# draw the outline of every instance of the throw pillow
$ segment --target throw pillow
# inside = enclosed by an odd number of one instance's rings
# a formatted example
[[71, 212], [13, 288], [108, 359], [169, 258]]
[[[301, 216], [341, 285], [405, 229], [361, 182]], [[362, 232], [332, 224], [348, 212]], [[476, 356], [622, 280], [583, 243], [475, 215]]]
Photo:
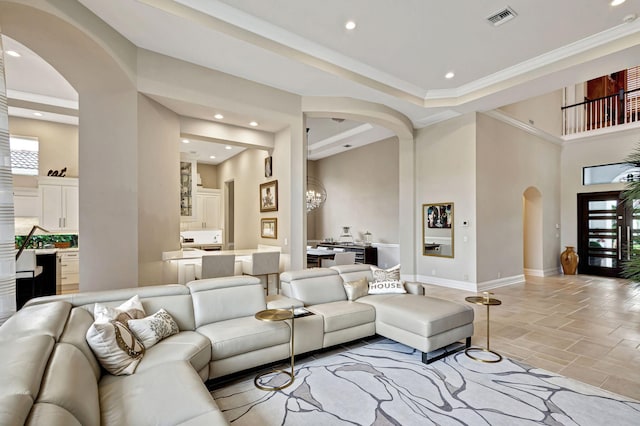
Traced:
[[379, 294], [402, 293], [407, 293], [403, 283], [398, 280], [389, 280], [387, 281], [382, 281], [369, 283], [368, 294]]
[[142, 319], [134, 319], [128, 321], [128, 326], [138, 339], [142, 342], [146, 349], [150, 348], [161, 340], [179, 332], [179, 330], [176, 322], [166, 310], [160, 309], [159, 311], [152, 315]]
[[133, 374], [138, 364], [144, 355], [145, 349], [141, 342], [133, 335], [126, 325], [118, 321], [111, 321], [109, 322], [94, 322], [87, 331], [86, 336], [86, 340], [102, 366], [110, 373], [114, 375], [128, 375]]
[[364, 277], [356, 281], [346, 282], [343, 284], [349, 301], [354, 301], [361, 297], [366, 296], [369, 290], [369, 284], [366, 278]]
[[99, 303], [95, 303], [94, 308], [94, 321], [102, 323], [116, 320], [126, 325], [128, 320], [143, 318], [147, 315], [137, 294], [131, 298], [115, 308], [110, 307]]
[[395, 281], [400, 281], [400, 264], [388, 269], [382, 269], [375, 266], [371, 266], [372, 274], [374, 282]]

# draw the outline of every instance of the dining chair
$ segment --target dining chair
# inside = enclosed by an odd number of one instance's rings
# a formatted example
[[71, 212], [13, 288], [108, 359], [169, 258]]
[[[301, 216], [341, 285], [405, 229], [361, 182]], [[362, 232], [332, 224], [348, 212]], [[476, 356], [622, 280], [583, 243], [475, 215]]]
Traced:
[[202, 262], [201, 279], [233, 276], [235, 269], [235, 254], [223, 255], [206, 255], [202, 257]]
[[256, 252], [251, 255], [251, 260], [242, 260], [242, 271], [244, 275], [248, 275], [260, 277], [265, 275], [266, 286], [265, 288], [267, 296], [269, 293], [269, 280], [268, 282], [269, 275], [276, 274], [276, 291], [278, 295], [280, 289], [279, 274], [279, 269], [280, 251], [268, 251], [266, 252]]
[[334, 259], [322, 259], [321, 263], [323, 267], [328, 267], [332, 266], [341, 265], [355, 264], [355, 258], [356, 252], [339, 252], [335, 254]]

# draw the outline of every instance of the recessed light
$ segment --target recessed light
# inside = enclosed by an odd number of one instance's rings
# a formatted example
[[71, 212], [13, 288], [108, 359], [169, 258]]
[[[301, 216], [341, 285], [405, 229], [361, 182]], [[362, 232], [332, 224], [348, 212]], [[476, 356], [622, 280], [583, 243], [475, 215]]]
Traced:
[[248, 124], [253, 127], [259, 126], [257, 125], [259, 124], [255, 121], [253, 121]]
[[14, 57], [22, 57], [20, 56], [22, 55], [17, 52], [12, 50], [8, 50], [7, 52], [6, 50], [7, 55]]
[[446, 73], [445, 76], [446, 79], [452, 79], [455, 75], [455, 73], [450, 71], [451, 72]]
[[211, 159], [215, 159], [217, 157], [213, 155], [212, 155], [208, 157]]
[[44, 114], [40, 112], [34, 112], [33, 115], [39, 117], [45, 116], [44, 115]]
[[226, 146], [225, 147], [226, 150], [231, 150], [232, 148], [232, 147], [228, 145]]
[[224, 118], [224, 116], [223, 115], [218, 113], [219, 114], [215, 114], [214, 117], [216, 119], [220, 120]]
[[182, 139], [182, 143], [183, 143], [187, 144], [191, 142], [187, 139]]
[[612, 0], [610, 3], [611, 6], [617, 6], [622, 4], [627, 0]]
[[352, 30], [356, 28], [356, 24], [355, 22], [350, 20], [345, 23], [345, 28], [348, 30]]

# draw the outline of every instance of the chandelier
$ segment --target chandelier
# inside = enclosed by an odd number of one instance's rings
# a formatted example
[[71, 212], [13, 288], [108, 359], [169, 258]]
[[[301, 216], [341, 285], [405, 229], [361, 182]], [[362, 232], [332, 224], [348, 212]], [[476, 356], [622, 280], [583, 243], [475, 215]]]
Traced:
[[311, 177], [307, 177], [306, 204], [307, 213], [322, 206], [326, 199], [327, 195], [325, 188], [323, 187], [317, 179]]

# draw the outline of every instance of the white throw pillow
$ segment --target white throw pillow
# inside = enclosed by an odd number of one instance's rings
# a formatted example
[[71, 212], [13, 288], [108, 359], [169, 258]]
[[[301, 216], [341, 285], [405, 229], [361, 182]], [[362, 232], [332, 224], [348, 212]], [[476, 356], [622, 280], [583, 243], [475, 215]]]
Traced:
[[403, 283], [398, 280], [391, 280], [385, 281], [373, 282], [369, 283], [369, 287], [368, 294], [378, 294], [401, 293], [407, 293]]
[[345, 282], [343, 284], [348, 297], [348, 301], [354, 301], [361, 297], [366, 296], [369, 290], [369, 284], [366, 278], [364, 277], [355, 281]]
[[145, 349], [141, 342], [133, 335], [126, 325], [117, 321], [109, 322], [94, 322], [87, 331], [86, 336], [86, 340], [102, 366], [110, 373], [114, 375], [128, 375], [133, 374], [138, 364], [144, 355]]
[[96, 322], [103, 323], [115, 320], [119, 321], [125, 325], [126, 325], [128, 320], [135, 319], [144, 318], [146, 314], [138, 295], [136, 295], [115, 308], [110, 307], [99, 303], [95, 303], [94, 308], [94, 321]]
[[166, 310], [160, 309], [159, 311], [152, 315], [142, 319], [134, 319], [128, 321], [128, 327], [142, 343], [146, 349], [150, 348], [161, 340], [179, 332], [179, 330], [176, 322]]
[[400, 281], [400, 264], [392, 267], [388, 269], [382, 269], [375, 266], [371, 266], [371, 269], [374, 283], [375, 282], [396, 281]]

